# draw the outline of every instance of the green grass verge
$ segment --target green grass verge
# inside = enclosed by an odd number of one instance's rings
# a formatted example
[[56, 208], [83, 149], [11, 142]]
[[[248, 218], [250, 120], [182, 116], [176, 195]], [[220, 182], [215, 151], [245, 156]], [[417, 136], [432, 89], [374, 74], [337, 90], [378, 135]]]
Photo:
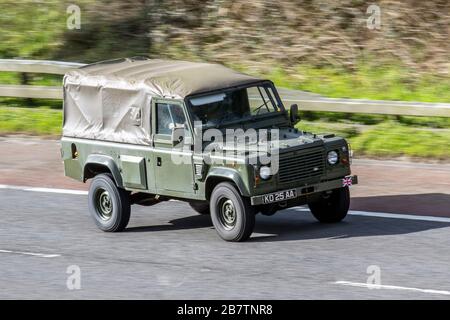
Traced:
[[297, 124], [297, 128], [305, 131], [317, 133], [334, 133], [347, 139], [351, 143], [355, 157], [389, 158], [404, 157], [441, 160], [446, 160], [450, 159], [450, 129], [434, 129], [419, 127], [413, 127], [402, 124], [395, 121], [389, 121], [374, 125], [366, 126], [351, 124], [316, 122], [302, 121]]
[[0, 107], [0, 134], [15, 134], [19, 133], [31, 135], [52, 136], [57, 136], [61, 134], [62, 114], [62, 110], [55, 110], [47, 108], [26, 108], [4, 107]]
[[302, 120], [313, 121], [336, 123], [336, 122], [346, 124], [352, 123], [356, 124], [369, 125], [379, 124], [388, 121], [395, 121], [401, 124], [411, 126], [431, 128], [450, 128], [450, 118], [446, 117], [435, 117], [413, 116], [401, 116], [387, 115], [348, 113], [326, 112], [322, 112], [300, 111], [300, 116]]
[[[361, 125], [349, 123], [338, 123], [310, 121], [303, 120], [296, 125], [301, 130], [317, 133], [333, 133], [347, 138], [352, 145], [355, 156], [392, 158], [404, 156], [408, 157], [446, 160], [450, 159], [450, 129], [432, 129], [420, 127], [411, 127], [394, 121], [390, 121], [372, 125]], [[26, 108], [0, 107], [0, 134], [15, 134], [20, 133], [24, 134], [56, 137], [61, 135], [62, 111], [48, 108]]]
[[[61, 86], [63, 77], [62, 75], [42, 74], [37, 74], [29, 73], [23, 74], [16, 72], [0, 72], [0, 84], [22, 84], [24, 80], [30, 85], [54, 86]], [[25, 75], [26, 79], [23, 79], [24, 75]]]
[[336, 67], [316, 67], [301, 65], [288, 72], [279, 67], [264, 75], [281, 87], [303, 90], [334, 98], [412, 101], [425, 102], [439, 102], [450, 103], [450, 76], [427, 74], [414, 76], [414, 72], [398, 65], [389, 65], [377, 66], [362, 64], [355, 70], [351, 71]]
[[378, 125], [350, 139], [356, 155], [361, 154], [372, 157], [397, 157], [402, 156], [422, 158], [430, 158], [443, 160], [450, 159], [450, 129], [437, 129], [433, 130], [429, 129], [410, 127], [398, 124], [394, 122], [387, 122]]

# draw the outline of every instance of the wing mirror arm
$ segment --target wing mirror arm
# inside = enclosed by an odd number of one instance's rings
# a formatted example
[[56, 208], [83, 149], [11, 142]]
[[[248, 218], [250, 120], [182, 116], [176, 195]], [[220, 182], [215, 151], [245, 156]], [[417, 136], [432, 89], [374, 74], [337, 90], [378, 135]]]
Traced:
[[186, 126], [177, 124], [172, 128], [171, 139], [172, 145], [173, 147], [183, 142], [184, 141], [185, 127]]
[[296, 104], [292, 104], [290, 107], [290, 121], [292, 125], [293, 125], [299, 122], [300, 120], [300, 118], [298, 114], [298, 105]]

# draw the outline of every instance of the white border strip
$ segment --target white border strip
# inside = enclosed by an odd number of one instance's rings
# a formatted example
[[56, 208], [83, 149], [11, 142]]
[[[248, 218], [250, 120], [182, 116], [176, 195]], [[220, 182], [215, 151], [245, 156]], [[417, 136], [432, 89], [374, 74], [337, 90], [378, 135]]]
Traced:
[[0, 253], [6, 253], [23, 255], [34, 256], [38, 257], [49, 258], [59, 257], [62, 255], [56, 254], [45, 254], [41, 253], [25, 252], [20, 251], [4, 250], [0, 249]]
[[398, 290], [402, 290], [418, 292], [425, 293], [433, 294], [450, 295], [450, 291], [441, 290], [427, 289], [423, 289], [410, 287], [406, 287], [390, 285], [381, 285], [362, 283], [346, 281], [337, 281], [333, 284], [348, 286], [364, 288], [371, 289], [379, 289]]
[[[358, 216], [377, 217], [382, 218], [401, 219], [423, 221], [439, 222], [450, 223], [450, 218], [444, 217], [429, 216], [406, 214], [399, 214], [378, 212], [360, 211], [355, 211], [351, 210], [348, 214]], [[6, 185], [0, 184], [0, 189], [14, 190], [23, 191], [35, 192], [48, 193], [67, 194], [78, 195], [88, 195], [87, 191], [80, 190], [66, 189], [46, 188]], [[304, 212], [309, 212], [309, 209], [305, 207], [298, 207], [293, 210]]]
[[[390, 213], [378, 212], [362, 211], [358, 211], [350, 210], [347, 214], [356, 216], [377, 217], [381, 218], [400, 219], [413, 220], [422, 221], [441, 222], [446, 223], [450, 223], [450, 218], [445, 217], [429, 216], [420, 215], [406, 214], [400, 214]], [[300, 206], [293, 209], [300, 212], [311, 212], [307, 207]]]
[[349, 215], [361, 216], [374, 217], [386, 218], [397, 219], [404, 219], [411, 220], [426, 221], [439, 222], [450, 223], [450, 218], [443, 217], [429, 216], [418, 215], [404, 214], [385, 213], [379, 212], [356, 211], [355, 211], [349, 211]]
[[65, 194], [82, 195], [86, 195], [89, 193], [86, 191], [80, 190], [66, 189], [48, 188], [34, 187], [16, 186], [8, 185], [4, 185], [0, 184], [0, 189], [16, 190], [21, 191], [39, 192], [44, 193], [52, 193]]

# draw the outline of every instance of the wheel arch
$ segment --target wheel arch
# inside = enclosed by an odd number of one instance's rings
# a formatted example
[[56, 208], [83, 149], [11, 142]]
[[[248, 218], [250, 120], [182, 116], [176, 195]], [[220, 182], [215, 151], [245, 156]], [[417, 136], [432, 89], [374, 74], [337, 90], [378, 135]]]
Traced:
[[103, 173], [110, 173], [112, 176], [115, 182], [118, 187], [123, 188], [123, 182], [121, 174], [119, 169], [113, 158], [109, 156], [103, 155], [93, 154], [88, 156], [84, 165], [83, 172], [83, 182], [94, 177], [98, 174]]
[[236, 170], [227, 168], [213, 168], [209, 173], [206, 179], [205, 184], [205, 198], [209, 201], [213, 190], [215, 186], [222, 182], [229, 182], [233, 184], [237, 188], [239, 192], [242, 196], [249, 196], [250, 194], [248, 189], [238, 172]]

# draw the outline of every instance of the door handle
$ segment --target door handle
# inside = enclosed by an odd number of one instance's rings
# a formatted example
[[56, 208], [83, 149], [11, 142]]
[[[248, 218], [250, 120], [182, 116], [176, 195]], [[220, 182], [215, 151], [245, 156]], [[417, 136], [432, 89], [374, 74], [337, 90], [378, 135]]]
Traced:
[[161, 157], [157, 157], [157, 166], [161, 166], [162, 162]]

